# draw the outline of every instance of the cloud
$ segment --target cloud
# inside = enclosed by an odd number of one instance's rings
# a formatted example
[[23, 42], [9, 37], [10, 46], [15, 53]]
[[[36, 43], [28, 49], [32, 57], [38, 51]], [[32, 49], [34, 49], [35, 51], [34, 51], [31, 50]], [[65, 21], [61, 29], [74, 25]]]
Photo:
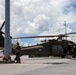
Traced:
[[[65, 33], [64, 21], [66, 21], [67, 25], [67, 32], [70, 32], [75, 31], [76, 17], [76, 0], [10, 0], [11, 2], [11, 9], [10, 14], [11, 14], [10, 18], [11, 20], [11, 36], [15, 37], [18, 36], [39, 35], [54, 34], [58, 34]], [[5, 14], [4, 16], [5, 13], [4, 11], [5, 9], [5, 3], [4, 1], [6, 0], [0, 0], [0, 26], [2, 22], [5, 18]]]
[[[21, 27], [23, 29], [21, 31], [26, 34], [35, 34], [40, 33], [46, 30], [47, 31], [49, 31], [49, 26], [51, 26], [59, 15], [58, 11], [55, 9], [54, 8], [50, 3], [50, 0], [46, 1], [47, 0], [43, 0], [39, 1], [41, 0], [34, 1], [36, 0], [31, 1], [29, 0], [29, 2], [28, 3], [24, 2], [26, 4], [23, 4], [23, 1], [21, 4], [21, 0], [18, 0], [18, 2], [14, 0], [12, 4], [11, 2], [11, 15], [12, 13], [11, 18], [12, 19], [14, 20], [10, 22], [13, 24], [16, 24], [14, 25], [12, 25], [15, 29], [15, 26], [16, 25], [17, 28]], [[17, 27], [18, 25], [19, 27]], [[13, 22], [15, 23], [12, 23]]]

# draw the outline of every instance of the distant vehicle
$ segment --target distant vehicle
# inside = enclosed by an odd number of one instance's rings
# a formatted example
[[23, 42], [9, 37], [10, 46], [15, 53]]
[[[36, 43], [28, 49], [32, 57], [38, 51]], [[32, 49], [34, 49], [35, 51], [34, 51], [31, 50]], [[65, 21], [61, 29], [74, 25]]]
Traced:
[[[43, 38], [43, 37], [59, 37], [57, 39], [45, 40], [41, 44], [33, 45], [32, 46], [24, 47], [21, 49], [21, 55], [29, 55], [29, 57], [43, 57], [43, 56], [54, 56], [55, 58], [57, 55], [58, 57], [62, 57], [62, 58], [66, 57], [67, 55], [72, 55], [73, 54], [73, 48], [74, 48], [74, 46], [76, 45], [74, 42], [66, 39], [63, 39], [63, 37], [69, 37], [66, 35], [73, 34], [73, 33], [68, 33], [63, 35], [54, 35], [54, 36], [30, 36], [30, 37], [18, 37], [18, 38], [14, 38], [14, 39], [24, 39], [24, 38]], [[74, 34], [75, 34], [75, 33]]]

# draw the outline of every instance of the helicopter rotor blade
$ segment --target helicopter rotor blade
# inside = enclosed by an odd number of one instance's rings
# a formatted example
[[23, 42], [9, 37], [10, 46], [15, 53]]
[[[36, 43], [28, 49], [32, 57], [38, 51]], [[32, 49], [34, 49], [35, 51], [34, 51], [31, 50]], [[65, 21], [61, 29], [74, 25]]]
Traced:
[[5, 34], [5, 33], [1, 31], [0, 34]]
[[14, 39], [20, 39], [31, 38], [40, 38], [51, 37], [56, 37], [54, 36], [30, 36], [26, 37], [21, 37], [11, 38]]
[[69, 36], [61, 35], [53, 35], [55, 36], [52, 35], [50, 36], [31, 36], [25, 37], [21, 37], [11, 38], [14, 39], [20, 39], [31, 38], [44, 38], [49, 37], [47, 38], [54, 37], [67, 37]]
[[4, 26], [5, 22], [6, 21], [4, 21], [0, 29], [0, 32]]
[[76, 34], [76, 32], [72, 32], [64, 34], [65, 35]]
[[61, 38], [64, 37], [70, 37], [66, 35], [75, 34], [76, 34], [76, 32], [71, 32], [66, 34], [53, 35], [40, 36], [33, 36], [21, 37], [11, 38], [14, 39], [19, 39], [32, 38], [44, 38], [57, 37]]

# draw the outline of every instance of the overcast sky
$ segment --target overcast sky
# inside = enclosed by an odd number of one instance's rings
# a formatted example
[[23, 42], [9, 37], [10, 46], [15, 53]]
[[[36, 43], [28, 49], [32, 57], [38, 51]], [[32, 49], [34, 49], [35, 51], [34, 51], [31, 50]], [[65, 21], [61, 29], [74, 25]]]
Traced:
[[[64, 34], [65, 32], [64, 20], [65, 21], [66, 21], [67, 28], [67, 32], [71, 32], [76, 31], [76, 0], [10, 0], [10, 6], [11, 4], [10, 11], [10, 15], [11, 13], [10, 17], [11, 21], [10, 26], [11, 24], [10, 31], [11, 29], [10, 34], [13, 37], [23, 36], [38, 35], [45, 35], [60, 34]], [[0, 0], [0, 27], [3, 21], [4, 19], [5, 21], [5, 0]], [[29, 42], [31, 44], [36, 42], [37, 40], [38, 39], [33, 40], [35, 39], [31, 39], [31, 42], [30, 39], [28, 41], [26, 40], [23, 42], [26, 44]]]

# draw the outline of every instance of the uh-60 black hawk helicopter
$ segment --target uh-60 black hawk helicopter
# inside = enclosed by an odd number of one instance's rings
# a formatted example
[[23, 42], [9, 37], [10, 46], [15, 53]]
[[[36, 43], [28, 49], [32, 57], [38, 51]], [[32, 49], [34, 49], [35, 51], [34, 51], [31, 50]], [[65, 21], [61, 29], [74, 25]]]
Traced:
[[[58, 56], [63, 58], [68, 54], [73, 56], [74, 58], [76, 55], [76, 50], [75, 51], [74, 46], [76, 48], [76, 43], [75, 43], [72, 41], [65, 39], [62, 38], [65, 37], [69, 37], [66, 35], [72, 34], [76, 34], [76, 32], [72, 32], [72, 33], [63, 34], [57, 35], [52, 36], [54, 35], [51, 36], [33, 36], [25, 37], [11, 38], [14, 39], [18, 39], [33, 38], [38, 38], [53, 37], [59, 37], [57, 39], [53, 39], [46, 41], [44, 41], [40, 44], [29, 46], [25, 47], [21, 47], [21, 55], [29, 55], [29, 57], [33, 57], [31, 56], [35, 57], [38, 56], [36, 57], [45, 56]], [[4, 32], [2, 32], [2, 29], [5, 23], [5, 21], [4, 21], [0, 29], [0, 47], [4, 47], [4, 35], [3, 37]], [[10, 54], [15, 54], [15, 52], [13, 48], [12, 49], [12, 53]]]
[[58, 35], [46, 36], [36, 36], [22, 37], [12, 38], [15, 39], [20, 39], [33, 38], [39, 38], [52, 37], [59, 37], [57, 39], [45, 40], [40, 44], [30, 46], [24, 47], [21, 49], [21, 55], [29, 55], [29, 57], [37, 57], [50, 56], [54, 56], [55, 57], [56, 56], [64, 58], [65, 57], [68, 55], [74, 56], [72, 55], [74, 54], [75, 55], [73, 51], [73, 50], [76, 51], [76, 50], [74, 50], [75, 45], [76, 47], [76, 43], [75, 43], [72, 41], [65, 39], [62, 38], [65, 37], [70, 37], [66, 35], [72, 34], [76, 34], [76, 32], [71, 32], [73, 33], [62, 34]]

